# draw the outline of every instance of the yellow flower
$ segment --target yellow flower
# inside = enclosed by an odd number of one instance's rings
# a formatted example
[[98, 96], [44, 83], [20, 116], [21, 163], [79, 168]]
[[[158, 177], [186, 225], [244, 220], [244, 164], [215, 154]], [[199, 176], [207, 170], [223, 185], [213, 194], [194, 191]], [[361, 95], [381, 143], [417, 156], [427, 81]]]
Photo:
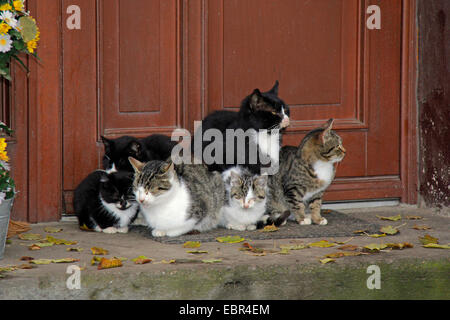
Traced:
[[31, 40], [27, 42], [27, 48], [30, 53], [32, 53], [35, 51], [33, 50], [37, 48], [37, 43], [36, 39], [32, 40]]
[[4, 11], [11, 10], [12, 8], [10, 4], [8, 3], [4, 3], [6, 4], [0, 5], [0, 11]]
[[7, 156], [7, 152], [5, 151], [1, 152], [0, 153], [0, 160], [7, 161], [9, 161], [9, 157]]
[[22, 0], [16, 0], [18, 1], [13, 1], [14, 9], [17, 11], [22, 12], [24, 8], [24, 5]]
[[0, 152], [2, 152], [6, 149], [7, 145], [6, 140], [5, 138], [0, 138]]
[[7, 34], [8, 32], [11, 28], [9, 25], [3, 22], [1, 22], [0, 25], [0, 34]]

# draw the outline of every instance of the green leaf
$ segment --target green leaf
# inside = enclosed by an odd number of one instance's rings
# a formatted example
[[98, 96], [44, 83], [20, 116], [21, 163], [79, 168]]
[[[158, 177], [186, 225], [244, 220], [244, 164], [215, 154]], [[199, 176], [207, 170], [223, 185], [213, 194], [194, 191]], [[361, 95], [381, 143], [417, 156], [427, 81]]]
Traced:
[[245, 239], [239, 236], [225, 236], [223, 237], [218, 237], [215, 239], [219, 242], [224, 243], [238, 243], [244, 241]]
[[24, 16], [19, 19], [19, 21], [21, 28], [21, 34], [25, 42], [28, 42], [36, 38], [37, 32], [37, 27], [35, 21], [31, 18], [27, 16]]
[[393, 235], [399, 232], [400, 231], [396, 228], [391, 226], [385, 226], [380, 229], [380, 232], [384, 233], [388, 235]]

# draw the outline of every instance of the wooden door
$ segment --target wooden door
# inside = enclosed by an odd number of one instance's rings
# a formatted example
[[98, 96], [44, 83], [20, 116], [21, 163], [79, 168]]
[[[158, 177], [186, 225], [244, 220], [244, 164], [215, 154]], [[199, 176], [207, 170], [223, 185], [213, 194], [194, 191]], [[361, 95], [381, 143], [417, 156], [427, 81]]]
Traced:
[[[280, 81], [279, 94], [291, 107], [291, 125], [284, 139], [285, 144], [298, 145], [305, 133], [322, 124], [329, 118], [335, 118], [334, 128], [343, 139], [348, 155], [338, 167], [337, 178], [325, 195], [326, 200], [353, 200], [402, 197], [402, 182], [400, 177], [401, 129], [402, 7], [402, 1], [377, 1], [382, 13], [382, 29], [369, 31], [366, 27], [366, 11], [369, 1], [347, 0], [244, 0], [211, 0], [202, 2], [188, 1], [189, 23], [188, 28], [194, 32], [188, 32], [189, 46], [188, 69], [197, 74], [189, 83], [190, 107], [197, 104], [199, 112], [193, 116], [198, 120], [213, 110], [224, 109], [237, 110], [241, 100], [255, 88], [269, 90], [276, 79]], [[201, 40], [193, 36], [195, 32], [201, 34]]]
[[335, 201], [392, 198], [400, 198], [405, 202], [415, 202], [414, 184], [407, 178], [414, 175], [415, 150], [408, 147], [414, 126], [410, 96], [412, 75], [405, 72], [413, 64], [411, 40], [415, 34], [409, 29], [415, 8], [407, 1], [380, 0], [375, 2], [381, 7], [382, 21], [381, 30], [367, 30], [366, 24], [368, 0], [121, 0], [62, 0], [62, 9], [74, 3], [80, 6], [82, 14], [82, 30], [62, 29], [63, 191], [66, 214], [71, 212], [72, 193], [77, 184], [91, 171], [100, 167], [103, 150], [99, 135], [113, 138], [123, 135], [145, 136], [154, 133], [170, 134], [177, 126], [192, 130], [194, 120], [200, 120], [213, 110], [224, 109], [237, 110], [241, 100], [255, 88], [269, 89], [276, 79], [280, 81], [280, 95], [291, 107], [291, 125], [284, 139], [284, 144], [297, 145], [305, 134], [331, 117], [335, 118], [335, 129], [343, 138], [348, 155], [338, 167], [336, 180], [327, 192], [324, 199]]
[[[63, 75], [64, 87], [64, 156], [63, 187], [67, 213], [71, 212], [72, 192], [83, 178], [96, 168], [101, 168], [101, 160], [104, 150], [99, 135], [111, 138], [127, 135], [142, 137], [155, 133], [170, 134], [174, 128], [181, 127], [181, 113], [178, 102], [178, 85], [177, 66], [178, 62], [177, 43], [178, 9], [176, 0], [105, 0], [99, 1], [85, 0], [77, 1], [83, 15], [82, 27], [79, 31], [67, 30], [63, 32], [64, 71]], [[63, 6], [71, 5], [73, 1], [63, 1]]]

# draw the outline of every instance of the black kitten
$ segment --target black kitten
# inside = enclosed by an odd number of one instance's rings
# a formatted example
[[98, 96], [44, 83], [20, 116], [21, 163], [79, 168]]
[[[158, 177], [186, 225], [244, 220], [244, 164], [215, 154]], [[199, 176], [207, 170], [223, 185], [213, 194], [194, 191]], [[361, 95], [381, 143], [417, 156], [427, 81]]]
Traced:
[[74, 193], [73, 205], [79, 221], [79, 225], [98, 232], [113, 233], [119, 232], [124, 233], [128, 232], [128, 225], [132, 223], [136, 218], [139, 210], [139, 206], [134, 200], [134, 196], [132, 192], [133, 174], [129, 172], [122, 171], [110, 173], [109, 174], [102, 170], [97, 170], [88, 175], [78, 186]]
[[171, 141], [170, 137], [159, 134], [155, 134], [141, 139], [129, 136], [123, 136], [116, 139], [108, 139], [102, 136], [102, 140], [105, 147], [105, 153], [103, 159], [103, 168], [109, 172], [120, 170], [134, 172], [132, 167], [127, 157], [132, 157], [140, 161], [144, 162], [152, 160], [165, 160], [170, 157], [172, 149], [176, 142]]
[[[278, 159], [279, 148], [281, 143], [281, 135], [271, 137], [271, 135], [276, 129], [280, 134], [289, 124], [290, 109], [278, 96], [278, 88], [279, 84], [277, 80], [272, 89], [266, 92], [262, 92], [258, 89], [256, 89], [242, 101], [239, 112], [227, 111], [216, 111], [207, 116], [202, 122], [202, 137], [207, 129], [218, 129], [222, 134], [224, 141], [222, 164], [216, 162], [207, 165], [210, 170], [216, 170], [222, 172], [229, 168], [238, 165], [238, 139], [234, 138], [235, 149], [234, 156], [234, 162], [227, 164], [226, 145], [226, 130], [230, 129], [234, 130], [241, 129], [245, 132], [249, 129], [253, 129], [255, 133], [245, 138], [245, 163], [240, 163], [242, 166], [247, 167], [253, 174], [260, 174], [261, 162], [258, 155], [257, 163], [252, 163], [248, 153], [251, 147], [254, 148], [256, 143], [259, 151], [272, 159]], [[213, 142], [203, 141], [202, 147], [202, 151]], [[197, 131], [196, 136], [194, 140], [200, 138]], [[194, 153], [194, 141], [192, 144], [192, 150]]]

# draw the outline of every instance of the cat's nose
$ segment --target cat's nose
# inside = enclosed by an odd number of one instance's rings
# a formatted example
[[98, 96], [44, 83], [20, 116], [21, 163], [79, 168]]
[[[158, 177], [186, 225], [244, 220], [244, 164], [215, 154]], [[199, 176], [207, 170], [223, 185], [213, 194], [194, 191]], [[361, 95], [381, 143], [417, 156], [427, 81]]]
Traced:
[[250, 208], [249, 207], [249, 204], [247, 203], [246, 203], [242, 206], [246, 209]]
[[285, 128], [289, 126], [290, 124], [290, 120], [288, 116], [284, 115], [284, 116], [280, 125], [281, 125], [281, 128]]

